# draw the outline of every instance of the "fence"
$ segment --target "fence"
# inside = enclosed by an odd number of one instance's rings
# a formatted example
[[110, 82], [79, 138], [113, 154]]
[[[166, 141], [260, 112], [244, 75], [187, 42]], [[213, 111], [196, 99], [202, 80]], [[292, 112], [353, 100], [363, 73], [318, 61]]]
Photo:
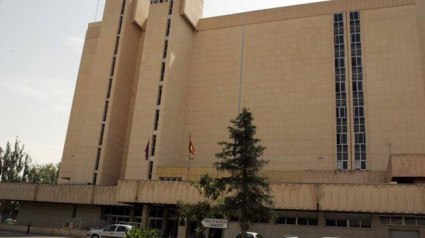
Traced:
[[1, 226], [1, 229], [14, 231], [25, 232], [29, 231], [29, 233], [35, 234], [39, 233], [40, 234], [61, 235], [82, 237], [86, 235], [89, 230], [94, 229], [100, 229], [112, 224], [111, 222], [103, 220], [98, 220], [75, 218], [73, 219], [57, 217], [53, 218], [44, 217], [36, 220], [19, 221], [15, 224], [6, 224]]

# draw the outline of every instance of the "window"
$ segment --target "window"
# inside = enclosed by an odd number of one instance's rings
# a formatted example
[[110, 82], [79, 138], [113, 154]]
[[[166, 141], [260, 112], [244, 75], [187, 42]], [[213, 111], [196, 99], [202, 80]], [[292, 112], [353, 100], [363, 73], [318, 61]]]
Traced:
[[112, 60], [111, 72], [110, 75], [111, 77], [114, 76], [115, 67], [116, 61], [116, 56], [114, 56]]
[[112, 84], [112, 77], [110, 77], [109, 80], [107, 94], [107, 99], [111, 98], [110, 97], [111, 90]]
[[336, 225], [336, 220], [326, 219], [326, 226], [329, 227], [335, 227]]
[[101, 153], [101, 148], [98, 148], [97, 151], [95, 166], [95, 171], [97, 171], [99, 166], [100, 157]]
[[108, 109], [109, 101], [106, 101], [105, 104], [104, 109], [103, 122], [105, 122], [107, 117], [107, 113]]
[[167, 22], [166, 33], [166, 37], [168, 37], [170, 32], [171, 20], [172, 19], [168, 19]]
[[169, 11], [169, 15], [172, 15], [173, 5], [173, 0], [171, 0], [170, 5]]
[[269, 223], [269, 219], [265, 217], [258, 217], [254, 219], [253, 222], [258, 223]]
[[360, 220], [361, 228], [370, 228], [372, 227], [371, 222], [371, 220]]
[[121, 14], [124, 14], [126, 2], [126, 0], [123, 0], [121, 11]]
[[153, 161], [150, 161], [149, 164], [149, 168], [148, 179], [151, 180], [152, 180], [153, 170]]
[[308, 219], [306, 218], [298, 218], [298, 220], [297, 224], [299, 225], [303, 225], [307, 226], [308, 224]]
[[116, 41], [115, 46], [114, 55], [116, 55], [118, 51], [119, 41], [120, 37], [118, 36], [116, 36]]
[[296, 225], [296, 218], [292, 218], [288, 217], [287, 219], [286, 217], [286, 224]]
[[159, 180], [164, 181], [182, 181], [182, 178], [180, 177], [159, 177]]
[[154, 156], [155, 154], [156, 139], [158, 137], [155, 135], [153, 135], [152, 144], [151, 152], [151, 156]]
[[394, 216], [379, 216], [379, 224], [382, 225], [386, 225], [405, 226], [425, 226], [425, 217], [419, 216], [409, 215], [411, 216], [401, 216], [398, 215]]
[[99, 146], [102, 145], [103, 141], [104, 132], [105, 128], [105, 124], [102, 123], [100, 135], [99, 142]]
[[123, 21], [123, 16], [120, 16], [120, 19], [118, 27], [117, 35], [120, 35]]
[[116, 232], [126, 232], [127, 231], [126, 227], [122, 226], [118, 226], [116, 230]]
[[318, 224], [318, 219], [316, 218], [295, 217], [284, 217], [280, 216], [275, 218], [275, 224], [297, 225], [306, 226], [317, 226]]
[[380, 216], [379, 219], [379, 223], [382, 225], [390, 225], [391, 223], [391, 217], [389, 216]]
[[337, 227], [347, 227], [348, 223], [348, 221], [346, 220], [337, 220], [336, 225], [337, 223]]
[[158, 128], [159, 116], [159, 110], [156, 110], [155, 117], [154, 131], [155, 130], [159, 129]]
[[402, 217], [393, 217], [395, 216], [391, 217], [391, 224], [394, 225], [400, 225], [404, 224], [402, 222]]
[[326, 227], [333, 227], [348, 228], [352, 228], [367, 229], [371, 228], [371, 220], [369, 219], [326, 219]]
[[157, 106], [160, 106], [161, 104], [162, 91], [162, 87], [164, 86], [159, 86], [158, 93], [157, 102]]
[[151, 218], [149, 227], [153, 229], [161, 230], [162, 228], [162, 221], [163, 223], [162, 219], [152, 219]]
[[168, 40], [166, 40], [164, 46], [163, 55], [163, 59], [166, 59], [167, 55], [168, 45]]
[[335, 62], [335, 80], [336, 110], [336, 126], [337, 132], [336, 137], [337, 141], [336, 145], [337, 149], [337, 169], [345, 170], [348, 169], [348, 158], [349, 154], [348, 149], [348, 141], [347, 123], [348, 118], [347, 109], [346, 76], [345, 71], [345, 53], [344, 30], [344, 16], [342, 13], [334, 14], [334, 48], [335, 52], [334, 56]]
[[96, 185], [97, 179], [97, 173], [96, 171], [93, 175], [92, 184], [95, 185]]
[[165, 62], [162, 62], [161, 67], [161, 74], [160, 81], [163, 81], [164, 80], [165, 68]]
[[104, 229], [103, 231], [110, 232], [111, 232], [115, 231], [116, 227], [115, 225], [111, 226], [110, 226]]
[[367, 169], [366, 142], [365, 120], [364, 107], [363, 81], [362, 58], [362, 48], [360, 26], [360, 13], [356, 11], [357, 12], [350, 12], [350, 24], [351, 56], [352, 78], [353, 97], [353, 101], [354, 129], [354, 137], [355, 169], [360, 170]]

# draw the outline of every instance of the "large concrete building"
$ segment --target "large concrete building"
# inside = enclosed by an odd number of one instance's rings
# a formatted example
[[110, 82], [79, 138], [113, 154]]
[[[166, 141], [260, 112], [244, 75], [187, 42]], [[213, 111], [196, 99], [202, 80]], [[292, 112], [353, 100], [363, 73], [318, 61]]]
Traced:
[[[109, 220], [141, 223], [158, 229], [166, 237], [189, 237], [193, 227], [190, 222], [179, 223], [175, 211], [176, 200], [198, 201], [203, 199], [185, 180], [194, 179], [207, 172], [214, 176], [221, 176], [214, 170], [215, 154], [221, 149], [217, 142], [228, 139], [227, 126], [243, 106], [251, 109], [261, 144], [267, 147], [263, 158], [270, 160], [263, 173], [270, 179], [277, 217], [269, 221], [257, 217], [251, 228], [267, 237], [281, 237], [290, 234], [308, 238], [325, 237], [425, 237], [425, 75], [425, 0], [339, 0], [208, 18], [202, 18], [203, 0], [107, 0], [102, 22], [91, 23], [88, 27], [61, 165], [58, 185], [32, 185], [0, 184], [0, 198], [22, 201], [18, 222], [22, 224], [47, 218]], [[211, 237], [236, 237], [238, 224], [231, 221], [229, 230], [212, 230]], [[196, 149], [196, 155], [188, 167], [188, 138], [190, 133]], [[145, 160], [145, 147], [149, 143], [149, 159]]]

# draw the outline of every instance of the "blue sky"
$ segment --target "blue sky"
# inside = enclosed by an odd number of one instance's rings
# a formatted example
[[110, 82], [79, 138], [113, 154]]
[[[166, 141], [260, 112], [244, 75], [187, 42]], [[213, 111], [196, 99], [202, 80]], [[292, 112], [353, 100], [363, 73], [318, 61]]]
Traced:
[[[25, 151], [30, 154], [33, 160], [38, 163], [58, 163], [61, 158], [78, 70], [82, 51], [87, 24], [102, 18], [105, 0], [0, 0], [0, 28], [2, 32], [0, 36], [0, 147], [4, 148], [7, 141], [14, 141], [17, 136], [25, 146]], [[208, 17], [269, 8], [322, 1], [323, 0], [204, 0], [204, 17]], [[99, 2], [99, 11], [96, 10]]]

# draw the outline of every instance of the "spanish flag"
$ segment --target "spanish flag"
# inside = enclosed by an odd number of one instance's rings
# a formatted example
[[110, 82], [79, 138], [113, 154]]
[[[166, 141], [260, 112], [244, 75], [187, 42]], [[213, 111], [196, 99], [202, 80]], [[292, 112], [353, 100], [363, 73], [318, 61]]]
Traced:
[[189, 152], [193, 155], [195, 155], [195, 150], [193, 144], [191, 140], [191, 135], [189, 135]]

